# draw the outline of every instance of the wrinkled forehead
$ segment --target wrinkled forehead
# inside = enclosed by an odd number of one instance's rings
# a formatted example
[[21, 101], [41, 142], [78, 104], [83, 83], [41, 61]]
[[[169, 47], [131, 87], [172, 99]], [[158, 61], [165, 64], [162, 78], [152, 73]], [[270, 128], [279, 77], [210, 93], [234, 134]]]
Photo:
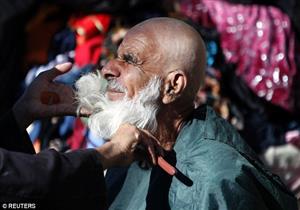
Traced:
[[127, 50], [129, 49], [137, 51], [141, 53], [143, 52], [148, 53], [154, 53], [153, 49], [157, 49], [158, 42], [153, 34], [153, 33], [145, 28], [144, 29], [139, 27], [135, 27], [131, 29], [127, 32], [127, 33], [119, 47], [119, 50]]

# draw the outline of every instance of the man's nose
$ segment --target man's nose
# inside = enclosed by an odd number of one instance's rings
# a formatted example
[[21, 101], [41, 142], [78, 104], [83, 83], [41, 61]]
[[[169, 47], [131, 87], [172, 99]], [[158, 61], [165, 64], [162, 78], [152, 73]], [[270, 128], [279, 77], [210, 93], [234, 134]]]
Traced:
[[114, 78], [118, 77], [120, 76], [120, 72], [121, 68], [117, 61], [116, 60], [112, 60], [110, 61], [102, 68], [101, 73], [104, 78], [108, 80]]

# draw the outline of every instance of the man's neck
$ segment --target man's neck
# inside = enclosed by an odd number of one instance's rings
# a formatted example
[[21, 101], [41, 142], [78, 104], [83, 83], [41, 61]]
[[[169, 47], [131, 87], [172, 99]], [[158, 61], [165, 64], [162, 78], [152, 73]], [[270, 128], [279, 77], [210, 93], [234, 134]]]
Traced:
[[168, 151], [173, 149], [174, 146], [178, 135], [180, 131], [185, 120], [186, 120], [193, 110], [193, 107], [187, 107], [178, 111], [173, 111], [177, 109], [170, 108], [166, 110], [161, 110], [158, 116], [158, 129], [155, 135], [158, 139], [160, 141], [161, 145], [164, 149]]

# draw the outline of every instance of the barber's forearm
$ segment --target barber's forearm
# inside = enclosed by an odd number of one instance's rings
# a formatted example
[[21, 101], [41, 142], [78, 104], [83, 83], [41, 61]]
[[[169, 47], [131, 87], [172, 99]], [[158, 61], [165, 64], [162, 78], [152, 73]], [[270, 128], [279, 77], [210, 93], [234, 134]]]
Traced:
[[80, 150], [68, 153], [60, 153], [54, 150], [47, 150], [35, 155], [26, 154], [7, 151], [0, 148], [0, 168], [3, 172], [7, 172], [6, 178], [2, 177], [0, 180], [0, 190], [5, 189], [10, 189], [11, 193], [15, 193], [16, 196], [21, 192], [24, 197], [33, 198], [46, 198], [50, 200], [57, 198], [61, 198], [66, 195], [70, 197], [77, 197], [94, 196], [104, 194], [105, 190], [105, 186], [101, 163], [98, 159], [97, 152], [92, 149]]

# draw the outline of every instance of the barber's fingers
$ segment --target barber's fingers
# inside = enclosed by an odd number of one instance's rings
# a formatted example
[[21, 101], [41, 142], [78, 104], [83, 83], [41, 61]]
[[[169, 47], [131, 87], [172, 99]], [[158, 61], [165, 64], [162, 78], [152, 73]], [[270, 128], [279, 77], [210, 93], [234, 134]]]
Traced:
[[72, 63], [68, 62], [60, 64], [57, 65], [52, 69], [44, 72], [40, 74], [40, 77], [44, 77], [47, 81], [51, 81], [56, 78], [56, 77], [69, 71], [70, 69], [71, 71]]
[[155, 165], [157, 164], [157, 157], [163, 155], [163, 150], [159, 143], [158, 139], [149, 132], [145, 130], [140, 130], [140, 131], [142, 135], [140, 135], [141, 140], [141, 144], [145, 147], [145, 151], [147, 154], [149, 161], [151, 161], [152, 164]]
[[75, 116], [76, 110], [76, 106], [75, 106], [68, 104], [56, 104], [48, 105], [42, 104], [41, 108], [39, 109], [44, 110], [41, 117], [45, 117], [62, 116], [67, 116], [65, 115]]
[[86, 109], [86, 108], [79, 105], [77, 105], [76, 112], [76, 117], [89, 117], [93, 112], [90, 110]]
[[141, 131], [148, 136], [148, 139], [151, 140], [152, 144], [152, 145], [156, 146], [154, 147], [155, 149], [155, 153], [161, 156], [165, 155], [164, 154], [164, 151], [162, 147], [160, 145], [160, 141], [153, 135], [148, 131], [143, 129]]
[[142, 142], [143, 143], [138, 143], [135, 149], [134, 154], [134, 158], [137, 160], [141, 161], [145, 161], [151, 165], [156, 165], [157, 163], [157, 154], [155, 152], [155, 146], [154, 148], [153, 144], [150, 144]]
[[155, 149], [153, 145], [151, 144], [149, 144], [147, 150], [148, 148], [148, 153], [149, 153], [151, 158], [152, 164], [156, 165], [157, 163], [157, 154], [155, 153]]
[[51, 115], [60, 116], [69, 115], [79, 117], [89, 117], [92, 113], [92, 112], [82, 107], [79, 107], [77, 103], [75, 102], [71, 103], [67, 103], [49, 104], [44, 104], [48, 107], [44, 108], [49, 112], [50, 117]]

